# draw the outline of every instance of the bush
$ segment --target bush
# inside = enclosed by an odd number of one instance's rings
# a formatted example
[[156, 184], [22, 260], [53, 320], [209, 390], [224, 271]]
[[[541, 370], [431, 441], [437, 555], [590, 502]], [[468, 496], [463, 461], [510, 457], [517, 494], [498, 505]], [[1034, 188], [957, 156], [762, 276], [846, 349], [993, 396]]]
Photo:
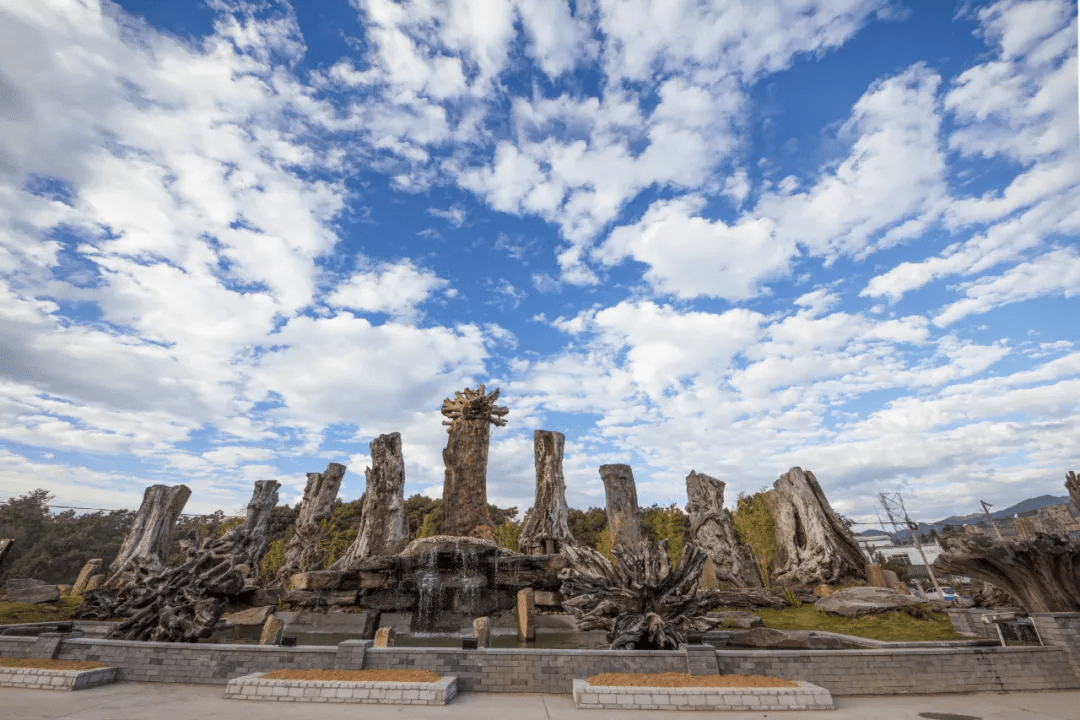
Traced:
[[774, 566], [777, 547], [775, 523], [764, 499], [764, 491], [749, 496], [740, 493], [737, 502], [737, 509], [732, 515], [733, 528], [739, 542], [750, 548], [764, 586], [768, 589], [771, 572]]

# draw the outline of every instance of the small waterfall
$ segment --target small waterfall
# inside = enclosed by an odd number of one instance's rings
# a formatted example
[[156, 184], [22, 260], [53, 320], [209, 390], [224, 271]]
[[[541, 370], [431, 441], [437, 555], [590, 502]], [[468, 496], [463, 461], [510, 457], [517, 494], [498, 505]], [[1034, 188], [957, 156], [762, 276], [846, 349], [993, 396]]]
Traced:
[[421, 566], [416, 573], [416, 577], [419, 594], [417, 627], [422, 630], [429, 631], [434, 629], [440, 594], [441, 582], [437, 567], [437, 554], [433, 551], [427, 551], [421, 557]]
[[455, 552], [457, 563], [460, 567], [459, 574], [459, 608], [467, 613], [476, 612], [479, 598], [479, 591], [484, 582], [484, 578], [480, 570], [479, 557], [475, 549], [469, 545], [463, 549], [459, 540], [455, 545]]

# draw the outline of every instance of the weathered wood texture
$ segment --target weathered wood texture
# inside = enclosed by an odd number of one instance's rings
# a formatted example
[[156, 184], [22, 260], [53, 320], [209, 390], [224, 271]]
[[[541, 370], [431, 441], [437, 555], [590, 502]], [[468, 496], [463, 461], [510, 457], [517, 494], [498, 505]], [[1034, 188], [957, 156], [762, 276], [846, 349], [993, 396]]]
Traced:
[[1066, 480], [1065, 485], [1068, 491], [1074, 506], [1080, 512], [1080, 479], [1074, 471], [1069, 471], [1066, 475]]
[[71, 595], [81, 595], [87, 588], [90, 578], [98, 573], [103, 565], [103, 558], [95, 558], [89, 560], [85, 563], [72, 587]]
[[590, 547], [569, 546], [563, 551], [571, 566], [559, 591], [568, 598], [561, 605], [576, 617], [578, 630], [605, 628], [611, 649], [674, 649], [685, 641], [684, 631], [711, 624], [703, 616], [714, 602], [711, 592], [696, 593], [702, 568], [707, 558], [706, 553], [691, 544], [686, 544], [679, 566], [673, 570], [667, 551], [667, 542], [646, 540], [633, 547], [622, 546], [612, 551], [616, 561], [611, 562]]
[[283, 583], [296, 572], [318, 569], [324, 559], [318, 545], [324, 533], [321, 523], [330, 517], [347, 466], [336, 463], [329, 463], [323, 473], [307, 473], [307, 482], [304, 494], [294, 526], [294, 534], [285, 549], [283, 564], [276, 576], [276, 583]]
[[737, 540], [733, 531], [731, 515], [724, 507], [725, 483], [709, 476], [692, 471], [686, 478], [688, 503], [687, 508], [690, 524], [690, 542], [705, 551], [711, 559], [716, 580], [741, 588], [761, 587], [761, 581], [755, 565], [744, 548]]
[[777, 549], [775, 569], [772, 574], [774, 581], [780, 584], [808, 584], [820, 582], [834, 583], [845, 577], [862, 578], [869, 560], [837, 513], [830, 506], [813, 473], [794, 467], [775, 481], [773, 490], [764, 497], [775, 521]]
[[636, 493], [636, 487], [631, 467], [624, 464], [606, 464], [599, 467], [599, 472], [605, 488], [606, 508], [608, 527], [613, 548], [628, 548], [636, 552], [642, 543], [641, 524], [641, 516]]
[[10, 549], [14, 542], [14, 538], [0, 538], [0, 562], [2, 562]]
[[257, 567], [265, 551], [268, 540], [268, 526], [271, 512], [278, 503], [280, 483], [274, 480], [256, 481], [252, 497], [247, 506], [244, 520], [235, 536], [235, 553], [237, 557], [236, 563]]
[[488, 394], [483, 384], [475, 391], [468, 388], [444, 400], [441, 413], [449, 419], [442, 424], [448, 425], [448, 441], [443, 453], [445, 470], [440, 533], [449, 536], [465, 536], [494, 539], [495, 527], [488, 509], [486, 486], [486, 476], [491, 425], [504, 426], [508, 408], [494, 405], [499, 396], [498, 388]]
[[360, 523], [356, 537], [348, 549], [330, 569], [341, 570], [349, 568], [357, 561], [369, 557], [394, 554], [401, 550], [408, 540], [405, 516], [404, 486], [405, 476], [401, 436], [399, 432], [379, 436], [370, 443], [372, 466], [365, 470], [366, 488]]
[[937, 558], [933, 566], [936, 572], [970, 576], [990, 583], [1017, 599], [1026, 612], [1080, 612], [1080, 539], [1038, 533], [1033, 538], [1000, 540], [986, 535], [958, 535], [945, 537], [942, 542], [946, 552]]
[[526, 554], [551, 554], [559, 552], [567, 545], [576, 543], [568, 527], [568, 507], [565, 497], [565, 483], [562, 465], [565, 441], [565, 435], [554, 431], [535, 430], [534, 435], [534, 453], [536, 480], [535, 500], [532, 509], [526, 518], [518, 540], [519, 550]]
[[164, 559], [169, 553], [174, 525], [192, 492], [186, 485], [169, 486], [154, 485], [145, 489], [143, 500], [131, 527], [110, 567], [106, 586], [119, 582], [125, 573], [131, 573], [137, 566], [155, 572], [162, 569]]

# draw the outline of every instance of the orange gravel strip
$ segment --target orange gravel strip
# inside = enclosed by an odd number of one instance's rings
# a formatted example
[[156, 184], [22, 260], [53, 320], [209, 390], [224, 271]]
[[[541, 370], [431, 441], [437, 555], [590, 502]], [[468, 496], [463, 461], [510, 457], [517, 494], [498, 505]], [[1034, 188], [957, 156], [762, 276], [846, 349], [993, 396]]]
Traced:
[[98, 662], [39, 658], [2, 658], [0, 662], [0, 667], [27, 668], [50, 670], [88, 670], [109, 667]]
[[753, 675], [692, 675], [684, 673], [669, 672], [656, 674], [632, 673], [601, 673], [588, 678], [587, 682], [592, 686], [636, 687], [668, 687], [673, 688], [702, 687], [736, 688], [734, 687], [774, 688], [798, 687], [796, 683], [776, 678]]
[[415, 670], [329, 670], [313, 669], [311, 670], [277, 670], [262, 675], [261, 679], [280, 680], [319, 680], [323, 681], [386, 682], [435, 683], [443, 678], [433, 671]]

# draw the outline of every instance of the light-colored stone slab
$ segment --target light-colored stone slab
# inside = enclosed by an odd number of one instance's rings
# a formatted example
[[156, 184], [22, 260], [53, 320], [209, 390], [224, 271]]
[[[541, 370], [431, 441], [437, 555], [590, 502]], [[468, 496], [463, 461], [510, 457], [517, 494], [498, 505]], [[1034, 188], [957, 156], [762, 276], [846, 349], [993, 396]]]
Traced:
[[0, 687], [72, 691], [102, 685], [113, 682], [117, 673], [117, 668], [100, 668], [88, 670], [51, 670], [32, 668], [0, 667]]
[[230, 699], [289, 702], [331, 702], [393, 704], [445, 705], [457, 695], [457, 676], [445, 676], [433, 683], [323, 681], [293, 680], [269, 680], [262, 677], [262, 672], [229, 680], [224, 696]]
[[747, 687], [721, 688], [611, 687], [590, 685], [586, 679], [574, 679], [573, 684], [573, 695], [576, 706], [581, 709], [621, 709], [625, 710], [644, 709], [673, 710], [785, 710], [790, 709], [825, 710], [834, 708], [831, 694], [823, 688], [804, 681], [797, 681], [797, 687], [785, 688], [755, 688]]

